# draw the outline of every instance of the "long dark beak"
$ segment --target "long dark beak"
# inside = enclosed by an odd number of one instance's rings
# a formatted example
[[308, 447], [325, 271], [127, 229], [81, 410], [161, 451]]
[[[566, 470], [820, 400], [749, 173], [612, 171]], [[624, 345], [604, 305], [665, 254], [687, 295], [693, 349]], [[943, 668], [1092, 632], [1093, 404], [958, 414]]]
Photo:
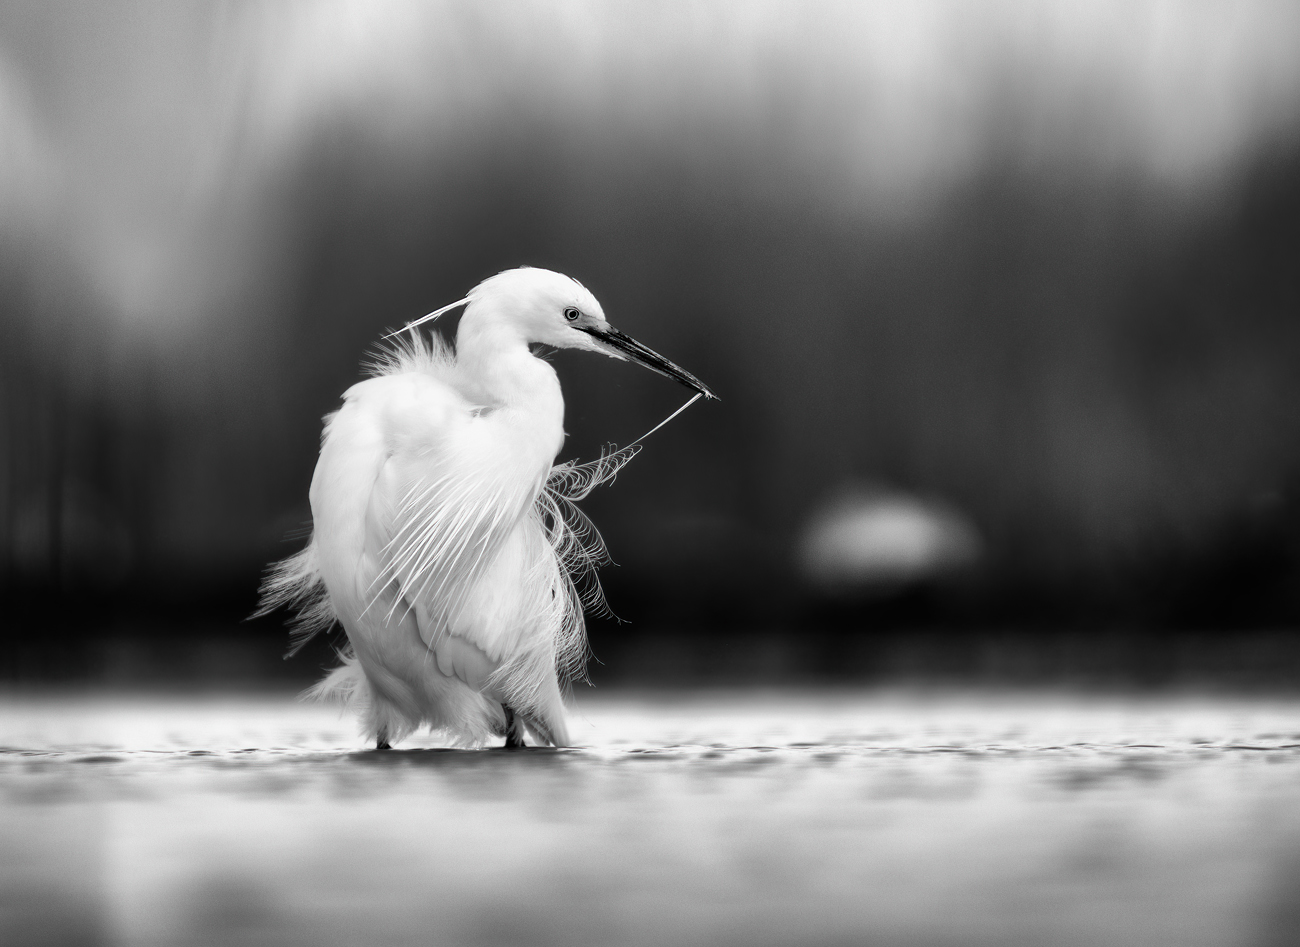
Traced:
[[623, 333], [605, 323], [597, 325], [576, 327], [581, 329], [627, 358], [640, 364], [659, 374], [672, 379], [710, 399], [718, 400], [717, 396], [703, 383], [693, 375], [657, 353]]

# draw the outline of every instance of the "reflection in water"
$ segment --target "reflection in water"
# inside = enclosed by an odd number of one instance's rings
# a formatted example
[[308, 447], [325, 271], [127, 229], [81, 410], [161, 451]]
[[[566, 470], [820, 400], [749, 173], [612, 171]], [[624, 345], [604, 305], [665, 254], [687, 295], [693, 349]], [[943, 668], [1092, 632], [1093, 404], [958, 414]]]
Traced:
[[1285, 943], [1300, 833], [1300, 703], [1280, 701], [1084, 699], [1050, 696], [781, 694], [603, 696], [582, 700], [575, 715], [577, 749], [447, 750], [426, 739], [390, 752], [365, 751], [333, 711], [277, 698], [236, 700], [10, 698], [0, 705], [0, 905], [21, 943], [214, 944], [653, 944], [674, 943], [1179, 944]]

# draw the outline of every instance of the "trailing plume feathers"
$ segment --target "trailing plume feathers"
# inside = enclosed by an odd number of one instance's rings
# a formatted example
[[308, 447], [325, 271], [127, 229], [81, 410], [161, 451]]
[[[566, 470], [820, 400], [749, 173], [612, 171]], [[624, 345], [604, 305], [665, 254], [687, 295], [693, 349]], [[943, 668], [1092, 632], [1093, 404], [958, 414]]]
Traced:
[[597, 460], [582, 464], [567, 462], [553, 467], [537, 504], [553, 548], [565, 571], [581, 590], [581, 603], [600, 617], [612, 616], [596, 577], [596, 570], [613, 562], [595, 525], [575, 504], [587, 497], [597, 486], [613, 482], [619, 470], [639, 453], [640, 447], [617, 449], [611, 447], [604, 450]]
[[314, 540], [298, 553], [273, 564], [268, 570], [259, 590], [260, 597], [259, 606], [252, 618], [263, 617], [283, 606], [297, 609], [297, 615], [289, 622], [290, 646], [286, 656], [293, 656], [315, 635], [330, 628], [337, 619], [331, 604], [317, 565]]
[[586, 679], [585, 669], [589, 655], [585, 626], [584, 610], [600, 617], [615, 617], [607, 604], [597, 574], [598, 569], [613, 562], [595, 525], [575, 504], [601, 484], [612, 482], [621, 468], [635, 456], [640, 448], [634, 447], [620, 450], [606, 449], [597, 460], [582, 464], [568, 462], [554, 466], [535, 503], [534, 512], [554, 553], [561, 585], [554, 596], [563, 606], [556, 638], [556, 666], [561, 679], [570, 682]]

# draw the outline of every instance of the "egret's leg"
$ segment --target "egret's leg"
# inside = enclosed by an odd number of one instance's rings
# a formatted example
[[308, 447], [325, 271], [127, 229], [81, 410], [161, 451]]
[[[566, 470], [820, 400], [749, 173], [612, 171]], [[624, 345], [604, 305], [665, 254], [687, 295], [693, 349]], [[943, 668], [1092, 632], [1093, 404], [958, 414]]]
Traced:
[[503, 705], [506, 722], [505, 748], [516, 748], [525, 746], [522, 720], [518, 718], [510, 706]]
[[392, 748], [387, 738], [387, 734], [385, 730], [381, 730], [377, 735], [376, 750], [388, 750]]

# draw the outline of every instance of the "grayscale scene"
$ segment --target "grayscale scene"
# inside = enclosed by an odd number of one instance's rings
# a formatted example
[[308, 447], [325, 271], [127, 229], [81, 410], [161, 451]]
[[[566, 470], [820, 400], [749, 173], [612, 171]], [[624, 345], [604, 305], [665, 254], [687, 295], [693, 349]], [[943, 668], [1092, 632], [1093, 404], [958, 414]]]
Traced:
[[298, 945], [850, 947], [1300, 946], [1300, 6], [1292, 2], [629, 0], [191, 2], [0, 0], [0, 940], [6, 947]]

